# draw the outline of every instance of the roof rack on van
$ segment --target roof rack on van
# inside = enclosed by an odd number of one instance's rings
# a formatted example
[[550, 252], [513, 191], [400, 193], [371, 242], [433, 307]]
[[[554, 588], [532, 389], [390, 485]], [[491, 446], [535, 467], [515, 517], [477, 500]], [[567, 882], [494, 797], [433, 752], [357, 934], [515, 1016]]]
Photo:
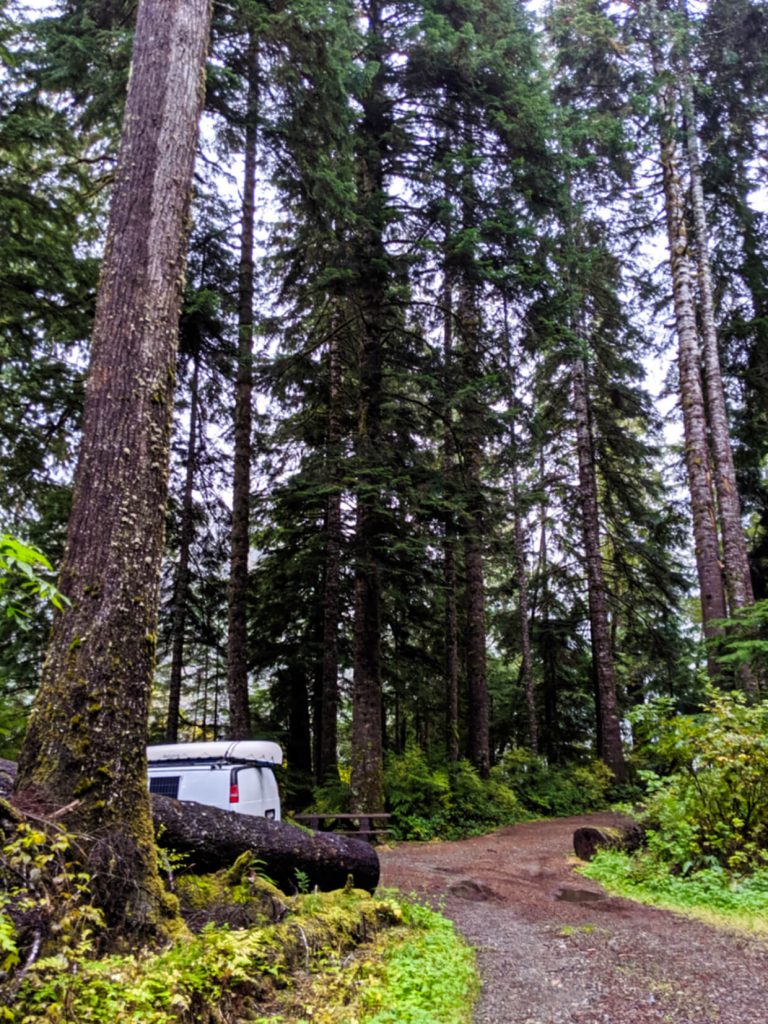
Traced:
[[241, 741], [218, 741], [155, 745], [147, 747], [147, 757], [150, 764], [174, 762], [176, 763], [225, 762], [247, 763], [261, 765], [281, 765], [283, 761], [282, 748], [276, 743], [263, 740], [245, 740]]

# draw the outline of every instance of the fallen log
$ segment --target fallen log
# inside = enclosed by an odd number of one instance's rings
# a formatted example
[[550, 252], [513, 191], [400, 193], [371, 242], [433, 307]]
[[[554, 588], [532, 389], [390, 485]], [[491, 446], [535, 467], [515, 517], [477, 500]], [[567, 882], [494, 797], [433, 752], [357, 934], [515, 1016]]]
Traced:
[[[293, 892], [305, 885], [325, 892], [344, 887], [350, 874], [355, 887], [373, 892], [379, 880], [379, 861], [375, 849], [367, 842], [332, 833], [314, 833], [296, 826], [189, 802], [182, 803], [167, 797], [152, 795], [152, 810], [158, 846], [185, 855], [184, 866], [175, 871], [208, 872], [231, 867], [241, 854], [250, 853], [257, 860], [262, 871], [286, 892]], [[0, 758], [0, 796], [10, 797], [16, 772], [16, 763]]]
[[611, 827], [596, 828], [592, 827], [584, 827], [576, 829], [573, 834], [574, 851], [579, 858], [586, 861], [591, 860], [599, 849], [612, 849], [627, 852], [633, 852], [643, 846], [645, 841], [645, 830], [635, 822]]
[[187, 856], [184, 871], [206, 872], [230, 867], [241, 854], [250, 852], [259, 863], [260, 869], [284, 891], [293, 892], [303, 884], [326, 891], [344, 887], [350, 875], [356, 888], [374, 891], [379, 880], [379, 861], [375, 849], [363, 841], [331, 833], [310, 832], [296, 826], [259, 817], [235, 813], [192, 802], [179, 802], [167, 797], [152, 795], [153, 818], [159, 846]]

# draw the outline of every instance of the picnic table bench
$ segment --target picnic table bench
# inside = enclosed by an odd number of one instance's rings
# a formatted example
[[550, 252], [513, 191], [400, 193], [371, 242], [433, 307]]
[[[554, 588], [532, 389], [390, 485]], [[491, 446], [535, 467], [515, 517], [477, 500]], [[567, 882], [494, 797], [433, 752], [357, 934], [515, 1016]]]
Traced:
[[331, 831], [357, 838], [365, 839], [369, 842], [375, 842], [389, 833], [388, 822], [392, 814], [382, 812], [338, 813], [312, 812], [293, 816], [294, 820], [316, 831]]

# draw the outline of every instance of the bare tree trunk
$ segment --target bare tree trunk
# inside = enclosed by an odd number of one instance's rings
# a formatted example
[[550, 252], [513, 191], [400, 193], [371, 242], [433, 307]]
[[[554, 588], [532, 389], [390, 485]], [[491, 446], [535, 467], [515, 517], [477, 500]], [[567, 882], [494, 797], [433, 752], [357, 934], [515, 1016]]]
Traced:
[[482, 465], [482, 435], [481, 414], [477, 398], [471, 394], [471, 383], [480, 377], [479, 352], [480, 320], [474, 286], [465, 278], [460, 285], [458, 320], [462, 341], [462, 384], [466, 393], [461, 409], [461, 422], [467, 507], [465, 516], [464, 554], [467, 591], [467, 651], [466, 658], [469, 695], [469, 749], [472, 762], [482, 777], [487, 777], [490, 768], [489, 708], [486, 673], [486, 631], [484, 563], [484, 523], [481, 475]]
[[252, 406], [253, 372], [252, 367], [254, 279], [254, 223], [258, 98], [258, 50], [255, 36], [250, 37], [247, 56], [248, 91], [245, 133], [241, 244], [239, 267], [238, 345], [234, 421], [234, 453], [230, 566], [228, 597], [228, 624], [227, 677], [231, 739], [247, 739], [252, 731], [248, 689], [247, 628], [247, 607], [250, 501], [250, 468], [252, 449]]
[[351, 784], [354, 810], [381, 811], [384, 805], [383, 778], [383, 728], [379, 649], [380, 645], [380, 607], [378, 558], [370, 539], [375, 528], [374, 511], [361, 496], [358, 500], [357, 523], [357, 554], [355, 588], [352, 748], [352, 765]]
[[359, 243], [361, 247], [359, 266], [366, 268], [366, 277], [357, 286], [361, 335], [359, 361], [360, 389], [357, 446], [359, 465], [357, 504], [354, 617], [352, 754], [351, 781], [353, 810], [383, 810], [383, 722], [380, 668], [380, 578], [379, 565], [381, 538], [379, 451], [381, 420], [384, 325], [386, 319], [387, 257], [383, 240], [384, 185], [383, 150], [388, 123], [383, 63], [380, 53], [382, 10], [377, 0], [368, 3], [368, 50], [379, 57], [378, 68], [362, 101], [363, 114], [359, 135], [360, 196], [364, 225]]
[[[725, 618], [727, 613], [720, 560], [720, 555], [710, 469], [707, 427], [702, 387], [693, 280], [690, 259], [684, 195], [680, 179], [673, 115], [675, 106], [673, 86], [668, 85], [662, 95], [661, 155], [674, 303], [679, 355], [679, 381], [683, 418], [687, 468], [692, 510], [696, 560], [705, 637], [713, 637], [722, 632], [716, 622]], [[709, 672], [715, 675], [715, 668], [710, 659]]]
[[[696, 318], [694, 279], [691, 267], [684, 192], [681, 182], [675, 118], [676, 104], [675, 84], [668, 79], [659, 94], [659, 112], [660, 150], [678, 350], [679, 385], [682, 407], [687, 471], [692, 513], [695, 554], [705, 637], [711, 638], [722, 633], [717, 621], [724, 619], [727, 613], [712, 483]], [[660, 80], [666, 70], [661, 52], [661, 42], [665, 37], [656, 0], [650, 0], [648, 7], [650, 19], [649, 47], [654, 72]], [[708, 658], [709, 676], [716, 676], [717, 669], [713, 659]]]
[[189, 567], [191, 546], [193, 537], [193, 496], [197, 449], [200, 352], [194, 354], [190, 391], [189, 428], [181, 519], [179, 558], [174, 585], [172, 616], [172, 648], [167, 719], [165, 737], [169, 743], [177, 743], [182, 684], [183, 660], [190, 574]]
[[573, 396], [576, 421], [579, 473], [579, 491], [587, 572], [592, 654], [595, 676], [596, 708], [598, 724], [599, 755], [611, 770], [616, 780], [621, 781], [625, 777], [626, 769], [622, 745], [616, 687], [614, 656], [611, 643], [609, 615], [600, 541], [597, 488], [587, 375], [585, 360], [579, 356], [573, 363]]
[[[450, 762], [458, 761], [460, 752], [459, 711], [459, 674], [456, 539], [456, 530], [453, 511], [446, 509], [443, 545], [443, 570], [445, 597], [445, 697], [446, 711], [445, 728], [447, 757]], [[451, 428], [451, 390], [450, 385], [453, 357], [453, 298], [450, 274], [445, 271], [443, 292], [444, 344], [444, 369], [446, 385], [445, 432], [442, 457], [444, 482], [447, 487], [455, 474], [455, 444]]]
[[520, 512], [520, 496], [516, 456], [513, 454], [512, 479], [512, 491], [514, 526], [515, 571], [518, 590], [518, 607], [520, 627], [521, 661], [521, 676], [527, 711], [529, 746], [534, 752], [538, 752], [538, 719], [536, 707], [529, 616], [528, 586], [524, 529]]
[[145, 751], [149, 692], [154, 666], [160, 566], [163, 549], [170, 430], [188, 212], [210, 16], [209, 0], [142, 0], [138, 11], [132, 67], [95, 320], [82, 438], [60, 586], [72, 604], [56, 618], [34, 710], [21, 753], [16, 800], [41, 808], [66, 808], [65, 822], [86, 834], [98, 902], [119, 931], [158, 934], [169, 911], [158, 879], [147, 785]]
[[316, 771], [318, 782], [338, 776], [337, 757], [338, 680], [338, 634], [340, 611], [340, 584], [342, 520], [340, 481], [340, 456], [341, 428], [340, 424], [341, 376], [338, 333], [334, 330], [329, 344], [328, 357], [329, 382], [328, 387], [327, 478], [333, 488], [328, 494], [326, 501], [326, 527], [323, 623], [323, 652], [320, 706], [318, 756]]
[[[719, 355], [719, 349], [709, 252], [709, 236], [702, 179], [700, 147], [695, 118], [691, 70], [688, 55], [684, 53], [682, 63], [681, 90], [686, 129], [686, 143], [690, 176], [691, 200], [695, 233], [700, 309], [706, 388], [706, 402], [723, 547], [723, 563], [730, 614], [754, 603], [754, 599], [734, 466]], [[686, 0], [679, 0], [679, 9], [686, 22], [688, 17]]]
[[[512, 495], [515, 561], [515, 573], [518, 592], [518, 608], [520, 628], [521, 670], [520, 674], [525, 697], [528, 723], [528, 739], [531, 750], [538, 753], [538, 720], [536, 707], [530, 629], [526, 542], [520, 505], [519, 470], [518, 466], [519, 452], [516, 429], [516, 416], [512, 414], [510, 424], [510, 441], [512, 452]], [[509, 385], [509, 406], [512, 411], [517, 407], [517, 376], [509, 335], [507, 302], [505, 298], [504, 307], [505, 340], [508, 365], [507, 370]]]

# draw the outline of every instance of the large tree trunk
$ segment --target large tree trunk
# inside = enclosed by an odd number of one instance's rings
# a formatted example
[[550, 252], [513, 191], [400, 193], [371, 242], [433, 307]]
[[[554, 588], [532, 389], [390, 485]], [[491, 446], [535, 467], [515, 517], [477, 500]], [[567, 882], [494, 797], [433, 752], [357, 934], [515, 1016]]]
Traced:
[[473, 383], [480, 377], [480, 321], [475, 290], [467, 279], [461, 283], [458, 317], [462, 338], [462, 383], [466, 394], [461, 407], [462, 430], [466, 499], [464, 552], [467, 593], [467, 651], [466, 658], [469, 695], [469, 749], [472, 762], [482, 777], [487, 777], [490, 767], [489, 708], [486, 674], [486, 634], [484, 556], [484, 513], [481, 477], [482, 467], [482, 434], [481, 413], [478, 400], [471, 392]]
[[245, 139], [241, 240], [238, 289], [238, 342], [234, 421], [234, 453], [230, 566], [228, 605], [227, 675], [231, 739], [244, 739], [250, 737], [251, 723], [248, 687], [247, 626], [247, 607], [250, 501], [253, 368], [254, 226], [258, 97], [258, 52], [256, 39], [251, 35], [246, 59], [248, 86]]
[[[467, 596], [467, 639], [466, 666], [469, 697], [469, 756], [481, 777], [487, 777], [490, 769], [489, 701], [487, 688], [484, 553], [485, 542], [484, 499], [482, 483], [484, 428], [484, 409], [475, 389], [482, 376], [481, 336], [482, 322], [479, 294], [480, 275], [474, 249], [458, 254], [456, 275], [458, 294], [456, 323], [459, 334], [462, 400], [459, 406], [465, 492], [464, 531], [464, 555]], [[459, 190], [462, 230], [468, 233], [478, 231], [477, 190], [471, 167], [464, 167], [461, 172]], [[474, 152], [475, 144], [472, 113], [465, 104], [461, 123], [463, 147], [466, 153]]]
[[[519, 478], [519, 450], [516, 427], [516, 415], [512, 414], [510, 423], [511, 473], [515, 564], [515, 574], [518, 591], [518, 607], [520, 631], [521, 668], [520, 673], [526, 705], [529, 747], [534, 753], [538, 752], [539, 745], [538, 732], [538, 719], [536, 707], [529, 615], [529, 603], [526, 549], [526, 540], [521, 509]], [[505, 337], [508, 364], [509, 396], [510, 411], [518, 406], [516, 372], [509, 336], [507, 300], [504, 304]]]
[[358, 140], [361, 216], [359, 265], [365, 275], [356, 285], [361, 337], [359, 356], [360, 393], [357, 442], [359, 468], [357, 502], [353, 667], [352, 765], [351, 778], [353, 810], [381, 811], [384, 805], [383, 778], [383, 723], [380, 669], [380, 604], [381, 490], [380, 454], [383, 354], [388, 289], [387, 256], [382, 235], [386, 221], [383, 158], [389, 124], [388, 101], [385, 91], [385, 67], [380, 55], [382, 14], [378, 1], [368, 4], [368, 51], [379, 60], [377, 70], [362, 101], [363, 114]]
[[328, 350], [328, 412], [326, 478], [331, 488], [326, 499], [325, 525], [326, 529], [324, 575], [323, 612], [323, 647], [321, 688], [319, 710], [316, 775], [318, 783], [338, 777], [337, 755], [338, 685], [338, 636], [340, 612], [342, 517], [340, 479], [341, 475], [340, 458], [341, 428], [340, 420], [341, 382], [340, 339], [334, 323]]
[[[703, 186], [699, 138], [696, 127], [691, 68], [685, 51], [682, 62], [681, 88], [691, 189], [691, 202], [695, 233], [700, 309], [706, 388], [706, 402], [714, 470], [714, 475], [723, 545], [723, 564], [730, 614], [754, 603], [754, 598], [734, 466], [720, 360], [709, 251], [709, 236]], [[684, 20], [688, 17], [686, 0], [679, 0], [679, 8]], [[755, 688], [755, 678], [751, 675], [744, 680], [748, 687]]]
[[[690, 259], [684, 192], [681, 184], [675, 120], [675, 85], [668, 81], [660, 94], [660, 141], [664, 194], [678, 350], [679, 382], [683, 419], [687, 471], [692, 513], [696, 562], [705, 637], [711, 638], [722, 632], [716, 622], [725, 618], [727, 613], [721, 567], [716, 513], [712, 487], [706, 417], [704, 404], [697, 328], [694, 283]], [[654, 0], [649, 7], [652, 18], [651, 55], [656, 73], [660, 76], [663, 70], [659, 47], [658, 11]], [[710, 658], [708, 666], [710, 675], [716, 675], [716, 666]]]
[[163, 548], [170, 429], [188, 211], [210, 15], [209, 0], [143, 0], [138, 11], [131, 75], [95, 321], [81, 444], [60, 587], [71, 603], [56, 619], [38, 694], [22, 750], [17, 785], [17, 802], [49, 809], [68, 807], [64, 822], [88, 836], [98, 900], [109, 921], [122, 930], [155, 933], [162, 930], [164, 899], [158, 877], [147, 789], [145, 752], [149, 690], [154, 667], [159, 578]]
[[[445, 721], [446, 752], [449, 762], [458, 762], [460, 751], [459, 709], [459, 667], [456, 544], [456, 525], [452, 508], [446, 507], [443, 547], [443, 580], [445, 595], [445, 631], [444, 680], [446, 716]], [[452, 431], [451, 414], [452, 404], [453, 328], [453, 292], [450, 272], [446, 269], [444, 273], [443, 298], [443, 333], [445, 392], [444, 421], [444, 436], [442, 456], [444, 486], [448, 489], [455, 476], [455, 443]], [[450, 504], [451, 493], [447, 496]]]
[[[537, 753], [539, 748], [538, 727], [533, 670], [532, 648], [530, 635], [528, 587], [525, 542], [525, 537], [520, 509], [520, 495], [516, 454], [513, 454], [512, 479], [512, 491], [514, 526], [515, 572], [518, 591], [518, 609], [520, 629], [521, 661], [521, 677], [526, 706], [528, 731], [528, 740], [531, 750]], [[516, 446], [513, 437], [513, 448]]]
[[588, 594], [598, 729], [598, 753], [618, 781], [624, 780], [626, 770], [621, 737], [616, 688], [614, 657], [611, 641], [609, 615], [600, 541], [597, 485], [586, 366], [584, 358], [578, 357], [573, 363], [573, 395], [576, 423], [579, 475], [579, 493], [587, 573]]
[[193, 358], [193, 369], [190, 386], [189, 431], [187, 447], [184, 490], [182, 503], [179, 559], [174, 583], [172, 615], [172, 643], [168, 706], [165, 738], [170, 743], [177, 743], [182, 684], [183, 662], [190, 575], [189, 563], [193, 534], [193, 494], [197, 452], [200, 353], [196, 352]]

